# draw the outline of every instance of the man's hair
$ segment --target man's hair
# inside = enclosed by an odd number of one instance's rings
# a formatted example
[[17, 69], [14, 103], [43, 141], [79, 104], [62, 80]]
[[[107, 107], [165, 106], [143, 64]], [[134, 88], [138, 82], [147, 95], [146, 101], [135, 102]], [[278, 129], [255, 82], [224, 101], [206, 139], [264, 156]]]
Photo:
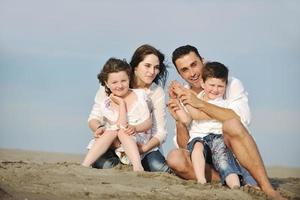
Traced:
[[202, 58], [199, 53], [196, 47], [189, 45], [184, 45], [186, 46], [181, 46], [175, 49], [172, 54], [172, 61], [175, 67], [176, 67], [176, 63], [175, 65], [176, 60], [190, 53], [190, 52], [194, 52], [200, 59], [202, 62]]
[[203, 68], [202, 74], [202, 78], [204, 82], [209, 78], [216, 78], [221, 79], [226, 82], [227, 85], [228, 81], [228, 75], [229, 71], [227, 67], [223, 64], [218, 62], [206, 62]]
[[105, 88], [105, 91], [107, 95], [110, 95], [111, 93], [110, 89], [106, 86], [105, 82], [107, 82], [109, 74], [112, 73], [114, 73], [124, 71], [126, 72], [129, 78], [130, 78], [131, 71], [131, 67], [130, 66], [126, 61], [125, 59], [123, 60], [115, 58], [112, 57], [111, 59], [110, 57], [104, 65], [101, 71], [98, 75], [97, 77], [102, 86], [106, 87]]

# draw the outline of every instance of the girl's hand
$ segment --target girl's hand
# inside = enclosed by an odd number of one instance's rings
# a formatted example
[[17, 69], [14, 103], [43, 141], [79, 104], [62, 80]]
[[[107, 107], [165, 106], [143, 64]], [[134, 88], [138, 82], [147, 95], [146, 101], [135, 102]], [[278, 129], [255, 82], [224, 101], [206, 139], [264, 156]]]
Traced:
[[112, 93], [109, 97], [111, 101], [118, 105], [124, 104], [125, 103], [124, 99], [121, 98], [113, 94]]
[[129, 125], [129, 124], [125, 127], [124, 132], [125, 134], [130, 135], [135, 135], [136, 134], [136, 130], [135, 126]]

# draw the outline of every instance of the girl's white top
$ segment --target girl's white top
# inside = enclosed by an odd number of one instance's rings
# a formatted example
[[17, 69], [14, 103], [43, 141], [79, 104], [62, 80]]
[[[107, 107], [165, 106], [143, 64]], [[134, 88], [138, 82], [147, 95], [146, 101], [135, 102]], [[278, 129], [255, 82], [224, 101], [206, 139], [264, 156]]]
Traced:
[[[167, 136], [166, 123], [165, 92], [164, 94], [163, 88], [154, 83], [153, 82], [149, 89], [144, 90], [148, 96], [150, 100], [149, 109], [151, 114], [152, 120], [151, 137], [155, 137], [159, 140], [161, 145], [165, 141]], [[103, 112], [101, 109], [101, 103], [107, 96], [105, 92], [105, 88], [104, 87], [100, 85], [95, 97], [95, 102], [90, 113], [88, 120], [89, 121], [93, 119], [97, 120], [102, 124], [104, 124]]]

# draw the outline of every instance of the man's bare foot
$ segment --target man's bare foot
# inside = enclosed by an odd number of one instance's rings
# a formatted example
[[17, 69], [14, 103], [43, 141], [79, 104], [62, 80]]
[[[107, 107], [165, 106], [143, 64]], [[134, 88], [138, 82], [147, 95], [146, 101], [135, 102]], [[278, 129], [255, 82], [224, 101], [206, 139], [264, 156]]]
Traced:
[[265, 191], [266, 195], [267, 193], [268, 198], [272, 199], [273, 200], [287, 200], [287, 198], [283, 197], [279, 192], [274, 190], [269, 190], [271, 191]]

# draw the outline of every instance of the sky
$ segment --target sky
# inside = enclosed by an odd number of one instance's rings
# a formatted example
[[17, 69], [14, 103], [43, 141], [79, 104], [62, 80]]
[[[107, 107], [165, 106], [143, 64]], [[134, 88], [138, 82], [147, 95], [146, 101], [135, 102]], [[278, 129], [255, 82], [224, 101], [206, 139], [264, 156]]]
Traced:
[[[49, 1], [27, 0], [0, 0], [0, 148], [11, 148], [57, 152], [77, 153], [85, 154], [85, 148], [92, 136], [87, 124], [87, 120], [98, 86], [97, 74], [109, 57], [125, 58], [129, 61], [135, 49], [142, 44], [150, 44], [161, 50], [165, 54], [169, 67], [168, 83], [174, 79], [182, 81], [171, 62], [171, 55], [174, 49], [182, 45], [190, 44], [197, 47], [200, 53], [205, 59], [224, 63], [230, 69], [230, 75], [240, 79], [249, 94], [249, 101], [252, 113], [251, 133], [257, 143], [266, 166], [279, 166], [300, 167], [300, 133], [299, 129], [300, 109], [299, 103], [300, 47], [300, 2], [296, 0], [286, 1], [271, 1], [266, 0], [242, 1], [235, 0], [199, 1], [194, 0], [186, 1], [173, 0], [159, 1], [146, 1], [130, 0], [126, 1], [108, 0], [99, 1], [91, 0], [53, 0]], [[174, 147], [172, 141], [174, 134], [174, 121], [167, 113], [168, 137], [164, 145], [164, 154]]]

